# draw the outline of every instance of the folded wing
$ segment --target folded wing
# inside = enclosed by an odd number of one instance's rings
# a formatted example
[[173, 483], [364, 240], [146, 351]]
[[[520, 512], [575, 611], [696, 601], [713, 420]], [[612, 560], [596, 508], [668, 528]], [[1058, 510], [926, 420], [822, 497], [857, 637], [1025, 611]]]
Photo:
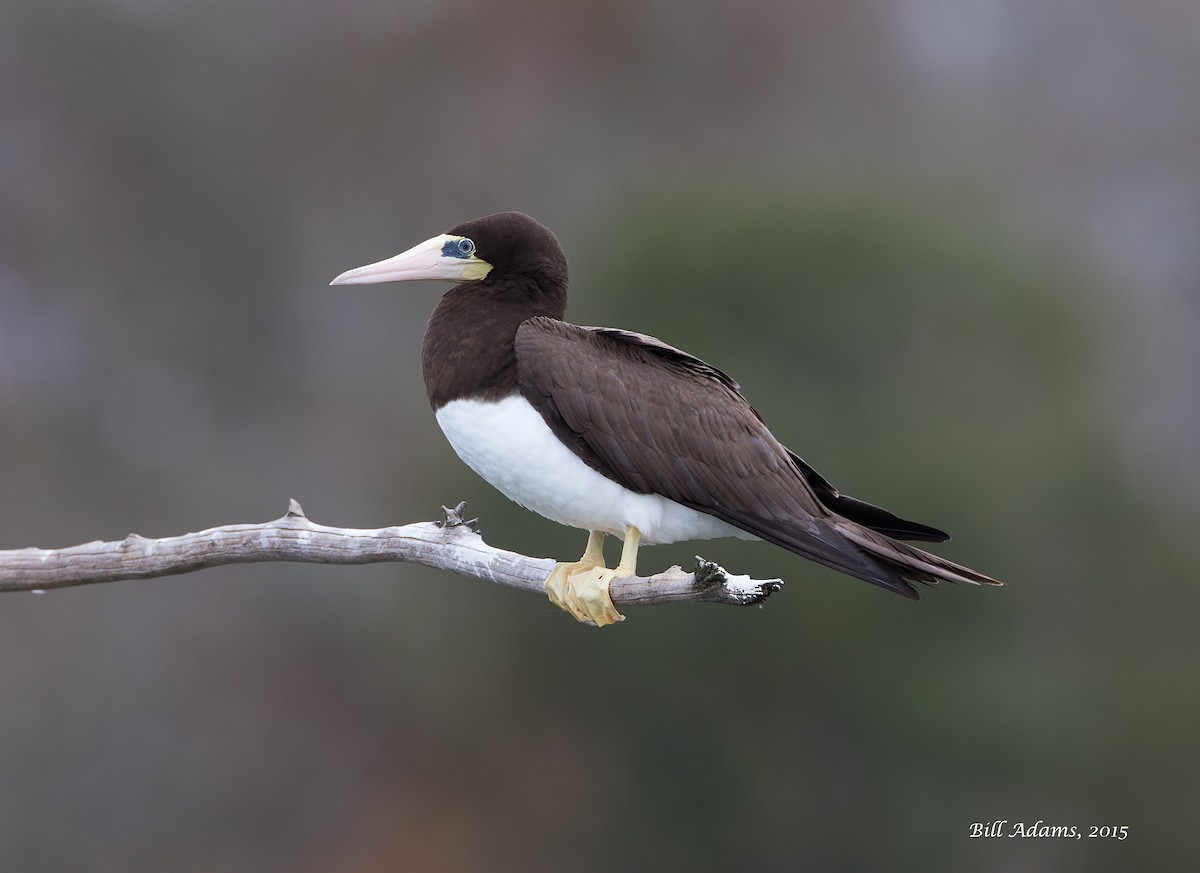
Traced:
[[702, 361], [649, 336], [608, 328], [587, 328], [540, 316], [523, 322], [516, 335], [518, 386], [561, 440], [592, 468], [635, 492], [662, 495], [827, 566], [915, 599], [916, 593], [906, 580], [977, 582], [994, 580], [893, 540], [891, 536], [938, 541], [947, 538], [943, 532], [899, 518], [879, 508], [843, 495], [775, 439], [731, 378]]

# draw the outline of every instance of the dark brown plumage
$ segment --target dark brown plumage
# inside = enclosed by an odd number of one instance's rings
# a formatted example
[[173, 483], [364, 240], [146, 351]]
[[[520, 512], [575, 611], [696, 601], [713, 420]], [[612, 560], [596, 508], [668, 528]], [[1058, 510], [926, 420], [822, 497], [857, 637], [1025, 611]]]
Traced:
[[563, 442], [591, 467], [635, 492], [660, 494], [824, 565], [915, 599], [916, 591], [904, 581], [994, 583], [989, 577], [897, 541], [892, 536], [941, 541], [948, 537], [943, 532], [899, 518], [876, 506], [840, 495], [826, 480], [776, 440], [731, 378], [702, 361], [649, 336], [606, 328], [583, 328], [542, 316], [523, 321], [515, 336], [518, 386]]
[[435, 410], [451, 400], [467, 397], [495, 400], [516, 392], [514, 338], [519, 325], [530, 318], [542, 316], [560, 320], [566, 315], [568, 274], [566, 257], [552, 232], [520, 213], [503, 213], [459, 224], [447, 233], [472, 239], [492, 268], [486, 280], [457, 285], [444, 295], [432, 313], [423, 341], [422, 363], [429, 401]]

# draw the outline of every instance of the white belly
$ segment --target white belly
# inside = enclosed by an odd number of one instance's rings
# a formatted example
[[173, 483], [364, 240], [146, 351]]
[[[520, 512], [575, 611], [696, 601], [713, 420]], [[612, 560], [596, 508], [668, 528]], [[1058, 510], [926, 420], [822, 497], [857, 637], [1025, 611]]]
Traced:
[[452, 447], [464, 462], [509, 499], [552, 520], [568, 526], [623, 537], [626, 526], [633, 525], [641, 532], [645, 545], [728, 536], [750, 539], [756, 538], [712, 516], [693, 510], [659, 495], [638, 494], [594, 471], [558, 440], [537, 411], [519, 395], [496, 402], [457, 399], [437, 410], [436, 418]]

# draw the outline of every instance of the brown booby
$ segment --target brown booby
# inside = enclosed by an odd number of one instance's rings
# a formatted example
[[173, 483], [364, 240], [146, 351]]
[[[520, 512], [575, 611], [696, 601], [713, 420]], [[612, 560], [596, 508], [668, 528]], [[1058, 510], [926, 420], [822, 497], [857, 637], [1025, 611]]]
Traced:
[[[524, 213], [504, 212], [465, 222], [394, 257], [342, 273], [330, 284], [359, 284], [426, 279], [457, 282], [436, 305], [424, 335], [422, 359], [426, 389], [438, 423], [461, 460], [510, 499], [554, 521], [590, 532], [585, 553], [578, 562], [558, 563], [544, 584], [551, 601], [580, 620], [605, 625], [622, 619], [607, 593], [611, 579], [635, 574], [638, 546], [726, 536], [768, 541], [821, 564], [915, 600], [919, 595], [909, 582], [1001, 583], [983, 574], [899, 541], [945, 541], [949, 535], [840, 493], [817, 472], [775, 438], [729, 375], [653, 337], [620, 329], [577, 326], [566, 322], [568, 263], [555, 234]], [[624, 539], [618, 567], [606, 569], [602, 551], [606, 534]]]

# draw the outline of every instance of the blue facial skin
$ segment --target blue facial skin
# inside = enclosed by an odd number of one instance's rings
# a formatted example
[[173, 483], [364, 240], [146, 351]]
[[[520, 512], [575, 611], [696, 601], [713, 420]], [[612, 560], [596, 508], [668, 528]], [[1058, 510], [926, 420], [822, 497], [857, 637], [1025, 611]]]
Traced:
[[443, 257], [451, 257], [463, 259], [470, 258], [475, 250], [475, 245], [470, 239], [447, 240], [444, 244], [441, 253]]

